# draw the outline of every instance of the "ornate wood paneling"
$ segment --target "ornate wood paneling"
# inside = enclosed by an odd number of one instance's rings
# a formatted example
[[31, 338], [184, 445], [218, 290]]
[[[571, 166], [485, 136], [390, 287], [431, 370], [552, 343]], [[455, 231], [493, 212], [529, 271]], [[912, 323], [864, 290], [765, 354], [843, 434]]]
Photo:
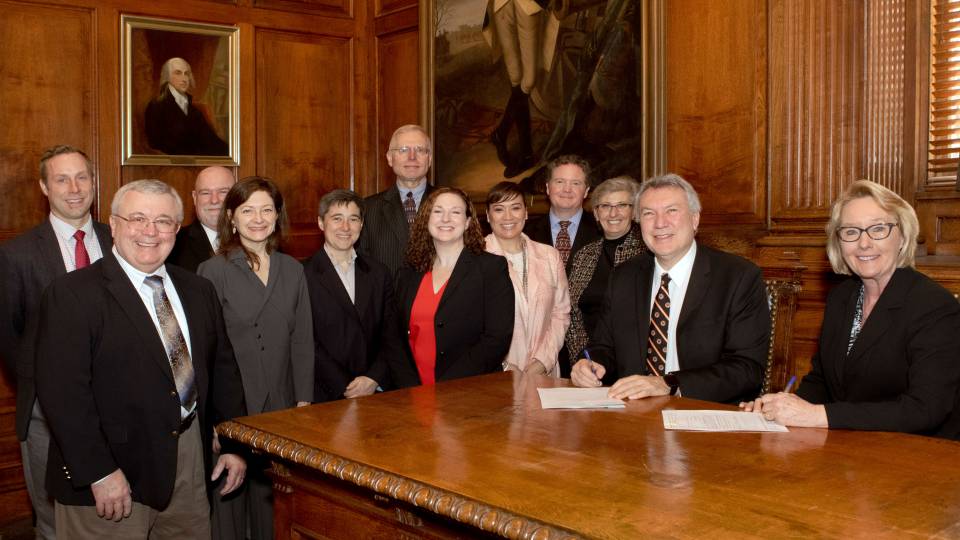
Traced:
[[[396, 29], [390, 27], [398, 24], [378, 23], [376, 42], [377, 90], [376, 118], [377, 128], [375, 155], [378, 165], [378, 180], [376, 186], [371, 186], [371, 193], [385, 189], [395, 181], [395, 175], [387, 164], [384, 156], [391, 136], [394, 130], [401, 125], [419, 122], [418, 104], [419, 98], [418, 88], [419, 78], [419, 36], [414, 17], [411, 29], [409, 15], [405, 24]], [[384, 34], [380, 34], [381, 27], [388, 27]], [[408, 10], [404, 13], [415, 13], [416, 10]]]
[[348, 17], [352, 16], [353, 12], [353, 7], [352, 0], [253, 0], [253, 6], [268, 9], [275, 9], [298, 12], [312, 12], [321, 13], [327, 15], [336, 15]]
[[771, 0], [769, 26], [770, 120], [770, 151], [771, 215], [774, 228], [787, 228], [792, 220], [796, 226], [811, 228], [810, 220], [821, 223], [833, 199], [847, 181], [860, 176], [863, 170], [860, 139], [862, 135], [863, 34], [863, 2], [825, 2], [818, 0]]
[[[666, 74], [667, 170], [681, 174], [695, 186], [706, 203], [704, 213], [704, 221], [744, 222], [762, 225], [765, 219], [766, 106], [764, 98], [765, 79], [766, 3], [762, 1], [731, 0], [704, 2], [697, 0], [670, 1], [666, 17]], [[717, 36], [723, 36], [722, 46], [718, 46]]]
[[31, 4], [0, 2], [0, 50], [5, 51], [0, 57], [0, 115], [3, 127], [0, 131], [0, 180], [7, 189], [0, 203], [0, 241], [11, 237], [41, 221], [48, 211], [47, 201], [36, 184], [39, 177], [37, 165], [43, 149], [58, 143], [75, 145], [96, 158], [96, 90], [97, 72], [93, 13], [87, 9], [55, 8]]
[[905, 186], [903, 169], [904, 147], [904, 66], [906, 7], [904, 0], [873, 0], [866, 3], [864, 50], [866, 56], [865, 67], [865, 84], [863, 156], [864, 176], [910, 198], [914, 186]]
[[[257, 172], [276, 181], [284, 194], [293, 237], [291, 253], [301, 257], [309, 255], [320, 246], [316, 215], [319, 198], [329, 190], [352, 185], [353, 145], [352, 112], [354, 106], [353, 91], [353, 40], [312, 35], [267, 31], [261, 31], [256, 34], [257, 161]], [[288, 69], [291, 64], [301, 67], [295, 70]]]
[[383, 16], [408, 8], [416, 8], [418, 4], [417, 0], [374, 0], [374, 16], [379, 17]]

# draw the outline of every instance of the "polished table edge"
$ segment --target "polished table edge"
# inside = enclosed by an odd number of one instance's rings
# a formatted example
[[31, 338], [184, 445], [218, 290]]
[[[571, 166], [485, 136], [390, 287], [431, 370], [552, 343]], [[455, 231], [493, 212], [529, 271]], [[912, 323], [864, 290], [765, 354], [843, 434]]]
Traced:
[[427, 510], [439, 515], [503, 537], [514, 539], [561, 540], [583, 538], [576, 533], [492, 506], [461, 495], [419, 482], [315, 448], [281, 436], [250, 427], [235, 421], [227, 421], [217, 426], [218, 435], [227, 437], [273, 456], [305, 467]]

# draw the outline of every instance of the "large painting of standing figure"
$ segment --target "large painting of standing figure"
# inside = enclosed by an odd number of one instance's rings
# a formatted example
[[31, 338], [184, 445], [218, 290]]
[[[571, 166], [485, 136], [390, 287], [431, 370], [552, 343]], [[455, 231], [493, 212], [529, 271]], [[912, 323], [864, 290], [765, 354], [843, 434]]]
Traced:
[[123, 90], [124, 164], [211, 164], [238, 165], [238, 88], [236, 27], [149, 18], [124, 16], [122, 20], [123, 32]]
[[589, 159], [599, 179], [625, 174], [642, 177], [642, 11], [637, 0], [425, 0], [421, 20], [429, 24], [433, 42], [429, 68], [435, 152], [435, 178], [439, 184], [459, 187], [477, 196], [504, 178], [516, 180], [530, 192], [538, 191], [543, 182], [543, 166], [554, 157], [573, 152]]

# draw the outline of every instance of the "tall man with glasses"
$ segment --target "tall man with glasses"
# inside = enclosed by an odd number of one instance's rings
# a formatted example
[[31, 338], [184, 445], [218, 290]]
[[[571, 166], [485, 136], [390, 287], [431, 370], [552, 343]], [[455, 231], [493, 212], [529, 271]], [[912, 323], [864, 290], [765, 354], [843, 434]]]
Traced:
[[593, 387], [613, 383], [608, 396], [622, 400], [674, 394], [702, 400], [735, 403], [756, 398], [761, 388], [770, 335], [770, 317], [768, 303], [760, 269], [748, 260], [696, 244], [695, 237], [702, 209], [696, 191], [688, 182], [673, 173], [643, 182], [634, 209], [634, 217], [639, 221], [644, 242], [655, 257], [637, 257], [621, 265], [611, 278], [604, 309], [585, 355], [573, 366], [571, 380], [576, 386]]
[[410, 124], [399, 127], [393, 134], [386, 155], [387, 161], [396, 175], [396, 183], [387, 190], [365, 198], [365, 220], [358, 245], [360, 249], [387, 266], [392, 277], [402, 264], [411, 225], [425, 195], [429, 194], [434, 188], [428, 184], [426, 176], [432, 162], [432, 151], [430, 138], [421, 126]]
[[528, 222], [524, 231], [532, 240], [555, 247], [560, 253], [568, 276], [573, 257], [578, 250], [601, 236], [597, 222], [590, 213], [584, 212], [583, 204], [590, 190], [590, 167], [587, 161], [577, 155], [564, 155], [556, 158], [546, 165], [549, 176], [546, 187], [546, 193], [550, 202], [550, 209], [548, 215]]
[[50, 435], [45, 417], [36, 399], [34, 345], [42, 292], [55, 278], [95, 262], [112, 247], [109, 227], [92, 220], [90, 210], [95, 198], [95, 176], [92, 164], [86, 154], [73, 146], [59, 145], [47, 150], [40, 159], [39, 174], [39, 188], [49, 202], [50, 214], [41, 224], [0, 246], [0, 344], [10, 372], [15, 374], [17, 383], [16, 430], [20, 443], [25, 481], [36, 518], [36, 538], [55, 539], [53, 502], [44, 485]]
[[36, 361], [38, 395], [52, 431], [47, 472], [47, 487], [54, 499], [58, 534], [65, 538], [211, 538], [207, 482], [227, 473], [223, 494], [241, 485], [246, 466], [227, 439], [220, 442], [224, 449], [214, 466], [211, 455], [213, 423], [245, 414], [240, 374], [225, 328], [220, 303], [211, 282], [166, 262], [183, 216], [182, 200], [170, 186], [158, 180], [139, 180], [122, 186], [112, 199], [110, 224], [115, 246], [96, 263], [55, 280], [45, 291], [41, 305]]

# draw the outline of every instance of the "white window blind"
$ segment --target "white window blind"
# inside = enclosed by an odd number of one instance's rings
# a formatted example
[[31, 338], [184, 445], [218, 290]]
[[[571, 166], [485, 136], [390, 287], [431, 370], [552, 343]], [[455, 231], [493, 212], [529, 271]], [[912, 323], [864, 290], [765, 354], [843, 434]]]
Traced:
[[930, 117], [928, 152], [928, 171], [926, 184], [930, 186], [943, 185], [953, 185], [957, 181], [958, 163], [960, 159], [960, 0], [931, 0], [932, 6]]

